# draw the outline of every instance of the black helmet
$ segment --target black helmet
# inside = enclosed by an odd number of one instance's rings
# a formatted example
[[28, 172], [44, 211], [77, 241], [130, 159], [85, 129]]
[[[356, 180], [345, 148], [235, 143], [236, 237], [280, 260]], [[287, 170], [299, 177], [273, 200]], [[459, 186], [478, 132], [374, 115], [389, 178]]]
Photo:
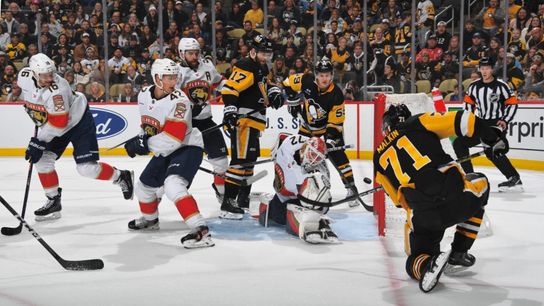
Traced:
[[494, 62], [491, 58], [487, 57], [482, 57], [479, 62], [479, 67], [484, 66], [494, 66], [495, 63]]
[[253, 38], [253, 39], [251, 43], [251, 47], [256, 49], [256, 51], [271, 52], [273, 52], [273, 46], [271, 41], [263, 35], [259, 34]]
[[317, 62], [317, 63], [315, 66], [315, 73], [316, 73], [333, 72], [333, 66], [329, 59], [325, 58], [324, 58]]
[[405, 104], [391, 104], [387, 110], [382, 117], [382, 131], [386, 132], [385, 131], [389, 132], [397, 128], [399, 123], [405, 122], [411, 115], [411, 112]]

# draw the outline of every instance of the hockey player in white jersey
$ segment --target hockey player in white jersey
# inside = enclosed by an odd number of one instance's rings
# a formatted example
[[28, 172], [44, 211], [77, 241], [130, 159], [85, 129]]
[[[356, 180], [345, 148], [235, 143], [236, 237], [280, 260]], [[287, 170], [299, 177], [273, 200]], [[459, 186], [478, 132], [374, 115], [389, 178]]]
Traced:
[[21, 89], [26, 111], [35, 124], [39, 127], [38, 133], [31, 139], [25, 154], [25, 158], [35, 165], [47, 198], [45, 205], [34, 212], [37, 221], [61, 218], [61, 189], [59, 185], [59, 180], [55, 167], [55, 162], [62, 154], [70, 142], [74, 148], [73, 156], [77, 165], [76, 169], [80, 175], [95, 179], [112, 181], [121, 187], [125, 199], [132, 199], [133, 193], [133, 172], [126, 170], [119, 170], [106, 163], [98, 162], [99, 158], [96, 134], [96, 127], [85, 96], [80, 93], [72, 91], [69, 84], [66, 80], [55, 73], [56, 69], [54, 63], [47, 55], [40, 53], [31, 57], [29, 61], [29, 67], [24, 68], [19, 72], [17, 82]]
[[[212, 118], [210, 100], [212, 93], [215, 89], [219, 90], [222, 86], [224, 80], [223, 76], [219, 74], [212, 62], [202, 59], [200, 55], [200, 46], [196, 39], [192, 38], [182, 38], [179, 43], [178, 48], [179, 56], [181, 60], [180, 66], [181, 68], [177, 83], [177, 88], [181, 89], [188, 97], [192, 102], [191, 106], [193, 115], [192, 122], [193, 127], [203, 131], [216, 125]], [[224, 174], [228, 168], [228, 153], [225, 141], [223, 137], [221, 129], [217, 129], [206, 134], [204, 138], [204, 150], [208, 157], [208, 161], [212, 164], [214, 171], [220, 175], [214, 176], [214, 182], [212, 186], [216, 193], [219, 203], [223, 203], [223, 198], [225, 187], [224, 177], [220, 174]]]
[[302, 135], [292, 135], [281, 133], [272, 154], [275, 162], [274, 167], [275, 172], [274, 187], [276, 193], [270, 203], [261, 203], [259, 209], [259, 223], [264, 226], [275, 223], [286, 226], [286, 231], [309, 243], [315, 244], [324, 243], [338, 243], [338, 238], [329, 225], [330, 221], [325, 215], [327, 208], [317, 207], [298, 200], [297, 195], [299, 194], [314, 201], [325, 202], [331, 200], [329, 174], [326, 163], [326, 144], [321, 138], [315, 137], [310, 138]]
[[159, 229], [158, 208], [159, 200], [157, 196], [159, 190], [163, 185], [166, 197], [174, 203], [184, 221], [192, 229], [187, 235], [181, 238], [182, 245], [187, 248], [209, 247], [214, 245], [205, 222], [199, 211], [198, 205], [188, 189], [202, 161], [203, 151], [203, 141], [201, 132], [191, 125], [192, 113], [189, 100], [183, 92], [175, 89], [177, 79], [179, 72], [179, 66], [170, 59], [157, 59], [153, 64], [151, 70], [154, 85], [142, 89], [138, 96], [138, 102], [141, 119], [142, 130], [140, 134], [126, 143], [125, 148], [129, 156], [154, 154], [139, 178], [135, 192], [138, 199], [142, 217], [129, 222], [128, 227], [132, 230]]

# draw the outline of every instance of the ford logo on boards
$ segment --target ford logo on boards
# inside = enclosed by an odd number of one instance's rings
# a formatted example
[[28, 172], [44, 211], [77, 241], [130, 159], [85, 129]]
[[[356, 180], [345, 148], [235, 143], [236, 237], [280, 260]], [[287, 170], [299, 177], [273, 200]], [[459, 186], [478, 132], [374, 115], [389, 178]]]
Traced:
[[94, 121], [95, 121], [97, 138], [98, 140], [105, 139], [116, 136], [123, 132], [127, 127], [127, 120], [123, 116], [116, 112], [109, 110], [101, 108], [90, 108]]

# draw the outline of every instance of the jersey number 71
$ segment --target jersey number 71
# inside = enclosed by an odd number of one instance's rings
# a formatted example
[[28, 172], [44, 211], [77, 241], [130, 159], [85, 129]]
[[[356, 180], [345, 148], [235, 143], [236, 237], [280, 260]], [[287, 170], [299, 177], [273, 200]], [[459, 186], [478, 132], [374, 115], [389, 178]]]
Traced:
[[395, 175], [400, 184], [406, 184], [410, 181], [411, 177], [406, 173], [402, 170], [398, 156], [397, 150], [404, 150], [410, 157], [414, 162], [412, 165], [416, 171], [418, 170], [432, 161], [427, 155], [422, 155], [408, 138], [407, 136], [403, 136], [397, 140], [396, 145], [390, 147], [381, 155], [379, 160], [380, 166], [384, 169], [391, 165]]

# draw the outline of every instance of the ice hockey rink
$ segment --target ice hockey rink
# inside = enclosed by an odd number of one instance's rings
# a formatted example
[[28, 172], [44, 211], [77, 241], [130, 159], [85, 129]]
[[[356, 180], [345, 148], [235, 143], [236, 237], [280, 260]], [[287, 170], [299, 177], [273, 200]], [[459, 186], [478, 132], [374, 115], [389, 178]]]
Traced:
[[[346, 204], [335, 208], [328, 213], [335, 222], [332, 226], [343, 243], [336, 245], [310, 245], [276, 227], [262, 228], [256, 220], [246, 215], [243, 221], [226, 221], [218, 219], [219, 207], [211, 188], [211, 175], [199, 172], [190, 190], [194, 195], [211, 229], [215, 247], [191, 250], [183, 249], [179, 239], [188, 231], [173, 204], [165, 199], [160, 206], [161, 230], [156, 232], [128, 232], [127, 223], [140, 215], [137, 200], [124, 201], [118, 187], [106, 182], [89, 180], [78, 175], [71, 157], [63, 157], [56, 163], [63, 190], [63, 217], [56, 221], [37, 223], [33, 220], [33, 211], [43, 204], [44, 196], [35, 173], [33, 177], [27, 212], [29, 224], [66, 260], [100, 258], [106, 263], [104, 269], [96, 271], [65, 271], [25, 229], [18, 236], [0, 236], [0, 305], [418, 305], [542, 305], [544, 301], [544, 241], [543, 172], [521, 171], [525, 192], [518, 194], [497, 193], [496, 186], [503, 178], [495, 168], [477, 168], [488, 175], [493, 186], [487, 210], [492, 223], [493, 236], [477, 240], [472, 250], [477, 259], [475, 266], [456, 277], [443, 276], [437, 288], [429, 294], [421, 293], [416, 283], [405, 274], [405, 258], [393, 241], [378, 237], [375, 217], [361, 207], [348, 208]], [[20, 212], [25, 186], [27, 164], [22, 157], [0, 159], [0, 194]], [[104, 157], [104, 160], [118, 167], [133, 169], [137, 176], [149, 158]], [[370, 187], [362, 182], [363, 176], [372, 177], [370, 161], [352, 161], [360, 192]], [[0, 206], [0, 226], [15, 227], [19, 223], [8, 211]], [[272, 192], [272, 174], [252, 186], [254, 192]], [[333, 173], [333, 196], [336, 200], [346, 195], [337, 175]], [[267, 169], [271, 174], [272, 164], [256, 166], [257, 170]]]

